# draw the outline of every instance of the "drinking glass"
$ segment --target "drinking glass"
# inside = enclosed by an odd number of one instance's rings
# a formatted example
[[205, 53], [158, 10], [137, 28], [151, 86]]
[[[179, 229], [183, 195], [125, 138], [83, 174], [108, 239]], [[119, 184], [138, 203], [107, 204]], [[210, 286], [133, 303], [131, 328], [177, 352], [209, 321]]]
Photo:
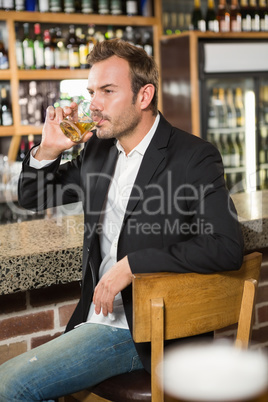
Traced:
[[78, 109], [74, 111], [71, 115], [69, 115], [60, 123], [60, 127], [63, 132], [71, 141], [76, 142], [80, 142], [85, 134], [87, 132], [92, 130], [96, 125], [98, 123], [92, 120], [90, 106], [91, 102], [88, 100], [82, 100], [78, 105]]

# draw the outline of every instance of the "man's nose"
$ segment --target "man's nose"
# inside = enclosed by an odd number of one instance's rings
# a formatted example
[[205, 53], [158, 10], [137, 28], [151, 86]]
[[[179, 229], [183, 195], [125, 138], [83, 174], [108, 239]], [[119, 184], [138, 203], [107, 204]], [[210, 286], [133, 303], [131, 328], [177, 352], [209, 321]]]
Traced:
[[100, 97], [96, 95], [94, 95], [91, 100], [90, 109], [90, 110], [94, 112], [94, 111], [98, 111], [98, 110], [102, 111], [103, 109], [103, 102], [102, 102]]

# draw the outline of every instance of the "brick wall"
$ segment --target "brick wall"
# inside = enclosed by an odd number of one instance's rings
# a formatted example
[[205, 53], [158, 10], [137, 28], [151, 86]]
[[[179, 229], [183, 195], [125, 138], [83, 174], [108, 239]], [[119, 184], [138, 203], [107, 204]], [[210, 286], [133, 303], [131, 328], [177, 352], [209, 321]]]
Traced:
[[80, 286], [78, 282], [74, 282], [66, 285], [57, 285], [46, 288], [0, 296], [0, 364], [9, 359], [17, 355], [44, 343], [62, 334], [69, 319], [78, 301], [80, 293]]
[[[29, 350], [58, 336], [62, 333], [78, 301], [80, 293], [80, 287], [78, 282], [68, 284], [53, 286], [43, 289], [39, 289], [26, 292], [20, 292], [9, 295], [0, 296], [0, 364], [9, 359], [27, 350]], [[260, 281], [257, 295], [257, 299], [252, 337], [252, 345], [255, 347], [263, 347], [268, 348], [268, 251], [260, 250], [263, 254], [263, 260]], [[223, 331], [217, 331], [216, 338], [224, 336], [233, 338], [235, 335], [235, 327], [231, 327]]]

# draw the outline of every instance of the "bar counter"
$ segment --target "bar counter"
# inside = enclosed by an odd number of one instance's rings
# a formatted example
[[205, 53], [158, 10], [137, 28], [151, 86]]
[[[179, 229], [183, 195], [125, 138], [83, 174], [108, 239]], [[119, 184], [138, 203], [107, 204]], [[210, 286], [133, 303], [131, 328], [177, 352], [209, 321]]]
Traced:
[[[0, 226], [0, 294], [6, 294], [49, 286], [55, 284], [77, 281], [81, 279], [81, 267], [83, 232], [83, 214], [73, 215], [68, 215], [4, 225]], [[231, 195], [237, 209], [244, 236], [246, 251], [261, 249], [268, 247], [268, 190], [251, 193], [242, 193]]]

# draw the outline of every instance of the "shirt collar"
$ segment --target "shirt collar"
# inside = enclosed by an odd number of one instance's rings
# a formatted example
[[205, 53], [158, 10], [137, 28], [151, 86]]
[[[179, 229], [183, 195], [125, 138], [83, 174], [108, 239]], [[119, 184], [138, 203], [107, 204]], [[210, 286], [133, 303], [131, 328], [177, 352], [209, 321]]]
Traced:
[[[130, 156], [135, 152], [141, 153], [142, 157], [145, 153], [154, 135], [160, 119], [160, 117], [159, 112], [150, 130], [149, 131], [136, 147], [127, 155]], [[121, 152], [125, 153], [125, 152], [123, 148], [119, 142], [119, 140], [117, 140], [116, 143], [117, 149]]]

